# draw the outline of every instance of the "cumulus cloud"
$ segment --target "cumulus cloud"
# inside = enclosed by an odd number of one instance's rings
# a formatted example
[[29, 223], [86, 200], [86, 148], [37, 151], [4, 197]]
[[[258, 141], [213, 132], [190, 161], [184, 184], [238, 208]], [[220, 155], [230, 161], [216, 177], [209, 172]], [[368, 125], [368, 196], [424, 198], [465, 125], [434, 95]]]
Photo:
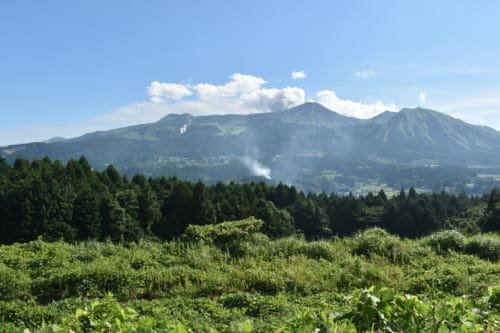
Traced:
[[358, 78], [365, 79], [367, 79], [375, 77], [376, 75], [375, 71], [371, 70], [360, 70], [362, 71], [358, 71], [354, 72], [354, 76]]
[[263, 78], [246, 74], [236, 73], [230, 76], [228, 82], [219, 85], [208, 83], [187, 84], [167, 83], [154, 81], [147, 87], [147, 92], [150, 97], [150, 101], [131, 104], [117, 109], [108, 114], [93, 119], [99, 122], [111, 122], [122, 125], [129, 125], [155, 121], [170, 113], [189, 113], [196, 116], [214, 114], [240, 114], [261, 113], [285, 109], [305, 103], [305, 90], [298, 87], [266, 88], [267, 81]]
[[259, 90], [261, 86], [267, 83], [264, 79], [259, 77], [237, 73], [230, 76], [230, 81], [222, 85], [216, 85], [205, 83], [198, 84], [193, 87], [196, 90], [198, 98], [203, 101], [208, 101], [226, 98], [232, 98], [245, 93]]
[[[268, 83], [264, 78], [247, 74], [235, 73], [224, 83], [219, 84], [207, 83], [197, 83], [185, 84], [154, 81], [148, 86], [147, 91], [151, 101], [134, 103], [116, 109], [109, 113], [92, 119], [97, 124], [111, 124], [116, 127], [157, 121], [162, 117], [171, 113], [187, 113], [197, 116], [219, 114], [241, 114], [262, 113], [286, 109], [302, 104], [306, 99], [306, 93], [304, 89], [295, 86], [281, 87], [265, 87]], [[329, 108], [345, 115], [363, 118], [369, 118], [386, 110], [396, 111], [395, 103], [385, 104], [380, 101], [370, 104], [362, 103], [339, 98], [334, 91], [324, 90], [317, 93], [315, 100]]]
[[176, 109], [183, 112], [189, 111], [189, 113], [201, 115], [208, 114], [225, 114], [229, 113], [242, 114], [267, 112], [289, 108], [303, 103], [305, 99], [305, 91], [301, 88], [296, 87], [274, 88], [262, 88], [267, 83], [263, 78], [237, 73], [230, 76], [230, 81], [222, 85], [215, 85], [206, 83], [196, 84], [192, 88], [196, 93], [197, 100], [191, 101], [185, 101], [175, 105]]
[[298, 70], [300, 71], [293, 71], [291, 74], [292, 79], [299, 80], [297, 79], [302, 79], [306, 78], [307, 74], [302, 70]]
[[159, 103], [163, 102], [167, 99], [178, 100], [191, 95], [194, 93], [186, 85], [174, 83], [163, 83], [156, 81], [152, 81], [146, 90], [152, 102]]
[[427, 103], [427, 94], [424, 92], [422, 92], [417, 96], [419, 101], [421, 105], [423, 105]]
[[269, 111], [286, 109], [301, 104], [305, 102], [305, 92], [303, 89], [295, 87], [286, 87], [280, 89], [276, 88], [255, 90], [246, 92], [240, 96], [240, 103], [255, 109], [260, 110]]
[[344, 115], [365, 119], [370, 118], [385, 111], [397, 111], [397, 106], [393, 103], [385, 104], [380, 101], [376, 101], [375, 103], [367, 104], [339, 98], [334, 91], [328, 90], [322, 90], [317, 93], [318, 102], [330, 109]]

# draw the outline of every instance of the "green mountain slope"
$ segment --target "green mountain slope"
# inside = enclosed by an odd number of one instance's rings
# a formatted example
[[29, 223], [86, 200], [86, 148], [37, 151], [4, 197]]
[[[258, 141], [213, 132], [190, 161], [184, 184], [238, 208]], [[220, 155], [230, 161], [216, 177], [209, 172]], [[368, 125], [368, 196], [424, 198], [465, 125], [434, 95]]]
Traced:
[[[0, 148], [1, 155], [11, 162], [20, 157], [32, 159], [44, 156], [65, 161], [85, 154], [95, 168], [103, 168], [110, 164], [129, 174], [140, 172], [153, 175], [173, 175], [194, 180], [200, 179], [210, 182], [222, 180], [246, 180], [270, 178], [275, 182], [282, 181], [293, 184], [305, 190], [365, 191], [367, 184], [396, 188], [411, 185], [420, 186], [425, 189], [438, 189], [451, 186], [458, 190], [472, 182], [474, 187], [482, 181], [469, 179], [477, 176], [477, 172], [469, 172], [468, 165], [479, 164], [492, 168], [500, 164], [500, 133], [490, 128], [472, 125], [436, 111], [418, 108], [383, 113], [371, 119], [364, 120], [343, 116], [315, 103], [306, 103], [288, 110], [250, 115], [220, 115], [196, 117], [188, 114], [171, 114], [154, 123], [92, 133], [73, 139], [24, 144]], [[452, 184], [435, 182], [436, 175], [449, 173], [436, 167], [454, 167]], [[433, 170], [417, 170], [413, 174], [405, 168], [424, 167], [432, 164]], [[463, 178], [461, 187], [456, 186], [459, 177]], [[495, 174], [496, 169], [487, 171]]]
[[400, 159], [439, 159], [443, 161], [464, 162], [472, 163], [475, 161], [496, 163], [499, 156], [499, 132], [487, 127], [468, 124], [460, 120], [432, 110], [418, 108], [414, 109], [404, 109], [391, 115], [383, 114], [363, 128], [364, 132], [360, 134], [363, 147], [375, 150], [379, 147], [378, 155]]

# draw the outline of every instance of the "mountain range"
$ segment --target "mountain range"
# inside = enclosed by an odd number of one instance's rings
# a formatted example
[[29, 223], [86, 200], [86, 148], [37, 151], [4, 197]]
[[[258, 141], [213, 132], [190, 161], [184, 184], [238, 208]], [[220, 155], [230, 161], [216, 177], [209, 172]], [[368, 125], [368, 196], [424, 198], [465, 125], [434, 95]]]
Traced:
[[91, 133], [72, 139], [56, 138], [43, 142], [14, 145], [0, 148], [0, 155], [12, 163], [18, 157], [33, 159], [45, 156], [64, 161], [85, 155], [95, 169], [102, 169], [111, 164], [126, 174], [144, 173], [150, 175], [176, 176], [192, 180], [200, 179], [210, 183], [218, 181], [250, 181], [285, 182], [307, 191], [329, 191], [362, 193], [383, 188], [397, 190], [402, 187], [414, 186], [422, 190], [445, 190], [479, 193], [495, 185], [500, 171], [500, 132], [488, 127], [472, 125], [439, 112], [423, 108], [403, 109], [398, 112], [385, 112], [373, 118], [364, 120], [341, 115], [317, 103], [306, 103], [288, 110], [246, 115], [228, 115], [194, 116], [187, 114], [170, 114], [153, 123]]

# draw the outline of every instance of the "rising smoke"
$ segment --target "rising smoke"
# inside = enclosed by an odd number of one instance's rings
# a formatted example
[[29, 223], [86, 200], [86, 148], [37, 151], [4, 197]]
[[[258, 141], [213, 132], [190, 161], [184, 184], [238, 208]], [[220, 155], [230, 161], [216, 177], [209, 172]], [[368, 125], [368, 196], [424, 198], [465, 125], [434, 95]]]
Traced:
[[179, 129], [180, 134], [184, 134], [187, 130], [187, 128], [188, 124], [184, 124], [180, 129], [180, 131]]
[[247, 168], [251, 171], [252, 175], [257, 176], [263, 177], [269, 180], [271, 179], [271, 169], [263, 165], [254, 158], [249, 156], [242, 157], [242, 161]]

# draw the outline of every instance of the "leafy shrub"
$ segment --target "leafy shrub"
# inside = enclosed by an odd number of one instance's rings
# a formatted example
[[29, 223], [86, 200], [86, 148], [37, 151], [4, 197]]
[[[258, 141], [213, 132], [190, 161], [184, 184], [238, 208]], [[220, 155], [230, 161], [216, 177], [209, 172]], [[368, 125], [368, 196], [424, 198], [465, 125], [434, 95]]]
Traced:
[[231, 284], [237, 286], [241, 290], [252, 292], [259, 292], [265, 294], [274, 294], [286, 290], [286, 286], [285, 277], [274, 271], [251, 267], [244, 270], [233, 271], [232, 279], [233, 279]]
[[302, 249], [305, 243], [304, 239], [297, 236], [282, 238], [274, 241], [270, 246], [270, 256], [273, 257], [283, 258], [284, 257], [289, 257], [293, 255], [298, 255], [302, 253]]
[[307, 256], [309, 258], [318, 260], [323, 259], [331, 261], [338, 257], [338, 255], [335, 250], [334, 246], [330, 243], [325, 241], [316, 241], [308, 243], [304, 242], [303, 241], [303, 245], [300, 250], [300, 254]]
[[263, 258], [268, 256], [269, 248], [269, 238], [266, 234], [256, 233], [251, 235], [247, 238], [242, 240], [235, 240], [230, 243], [225, 249], [229, 251], [232, 256], [243, 256], [252, 257]]
[[227, 250], [233, 255], [237, 256], [242, 254], [241, 251], [241, 242], [247, 241], [249, 239], [255, 234], [259, 232], [263, 225], [263, 221], [251, 217], [246, 219], [238, 221], [225, 222], [213, 225], [206, 225], [202, 226], [194, 225], [189, 225], [186, 229], [182, 237], [183, 241], [194, 242], [201, 242], [214, 245], [222, 249]]
[[6, 301], [7, 300], [21, 299], [26, 297], [29, 295], [30, 281], [29, 277], [24, 273], [13, 269], [8, 267], [1, 263], [0, 264], [0, 300]]
[[442, 254], [446, 253], [450, 250], [457, 251], [461, 251], [465, 248], [466, 237], [459, 232], [454, 230], [448, 230], [435, 233], [423, 239], [423, 243], [431, 247], [438, 253]]
[[243, 220], [237, 221], [224, 222], [219, 224], [199, 226], [200, 225], [189, 225], [186, 229], [182, 238], [186, 241], [191, 242], [197, 242], [202, 241], [211, 244], [222, 245], [232, 240], [237, 239], [241, 240], [246, 239], [251, 235], [259, 231], [263, 225], [262, 221], [252, 217]]
[[389, 258], [394, 258], [396, 250], [400, 247], [400, 240], [395, 236], [391, 235], [384, 230], [379, 228], [372, 228], [356, 235], [352, 240], [351, 245], [351, 249], [354, 254], [369, 256], [375, 254]]
[[344, 257], [346, 253], [341, 253], [345, 250], [342, 244], [329, 241], [320, 241], [308, 242], [298, 236], [294, 236], [276, 240], [271, 243], [267, 241], [267, 256], [283, 258], [293, 256], [304, 256], [308, 258], [317, 260], [322, 259], [332, 261], [340, 257]]
[[500, 258], [500, 241], [494, 238], [483, 235], [478, 235], [473, 237], [466, 243], [465, 248], [466, 253], [478, 256], [480, 258], [493, 261], [498, 261]]
[[63, 269], [57, 272], [53, 272], [49, 278], [43, 278], [35, 279], [32, 284], [32, 294], [43, 302], [77, 296], [92, 297], [98, 297], [107, 292], [113, 292], [123, 298], [130, 297], [130, 295], [133, 278], [132, 270], [121, 265], [110, 261], [104, 260], [85, 267], [78, 266], [71, 270]]

